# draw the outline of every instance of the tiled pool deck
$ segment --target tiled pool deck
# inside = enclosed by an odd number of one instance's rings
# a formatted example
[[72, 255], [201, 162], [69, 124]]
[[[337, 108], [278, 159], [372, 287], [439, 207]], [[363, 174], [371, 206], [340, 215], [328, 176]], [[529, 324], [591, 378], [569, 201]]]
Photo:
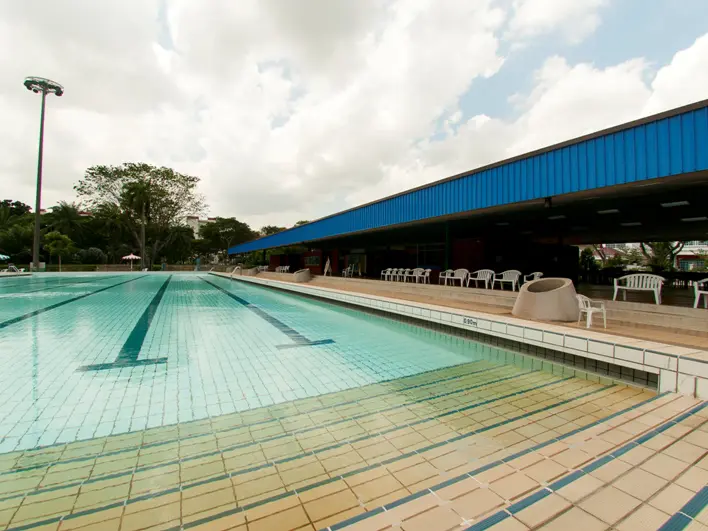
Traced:
[[[119, 364], [90, 373], [135, 397], [142, 388], [160, 388], [164, 398], [154, 402], [166, 412], [182, 401], [184, 390], [264, 388], [271, 403], [240, 403], [231, 395], [188, 407], [195, 419], [161, 417], [160, 425], [138, 424], [113, 435], [99, 432], [42, 447], [21, 446], [0, 454], [0, 530], [181, 530], [394, 529], [430, 531], [467, 528], [504, 530], [549, 529], [699, 529], [708, 524], [708, 402], [674, 393], [657, 393], [490, 346], [478, 346], [463, 339], [421, 328], [414, 339], [393, 321], [383, 335], [381, 316], [361, 316], [293, 296], [290, 300], [256, 287], [244, 293], [236, 283], [204, 275], [179, 277], [134, 275], [118, 278], [101, 277], [80, 285], [37, 292], [50, 295], [8, 308], [0, 297], [0, 322], [0, 345], [12, 344], [13, 356], [0, 358], [4, 366], [24, 355], [22, 337], [31, 340], [37, 315], [60, 343], [63, 366], [52, 366], [52, 382], [64, 377], [79, 387], [88, 373], [74, 370], [87, 365]], [[264, 368], [285, 364], [280, 370], [296, 372], [248, 386], [243, 378], [244, 367], [226, 365], [228, 359], [251, 364], [262, 357]], [[113, 331], [97, 355], [76, 348], [77, 334], [90, 335], [89, 330]], [[90, 293], [94, 307], [67, 323], [67, 301]], [[224, 337], [238, 337], [256, 353], [230, 348]], [[122, 317], [111, 311], [113, 290], [123, 296]], [[307, 391], [308, 374], [317, 375], [315, 387]], [[51, 358], [52, 352], [38, 345], [36, 352]], [[32, 390], [41, 396], [50, 388], [39, 385]], [[31, 317], [22, 317], [55, 305], [62, 305]], [[141, 346], [135, 346], [141, 327], [145, 327]], [[380, 343], [384, 337], [397, 342], [385, 348]], [[133, 406], [130, 419], [142, 417]], [[379, 344], [376, 358], [366, 355]], [[199, 341], [181, 343], [198, 333]], [[146, 290], [132, 292], [139, 281]], [[171, 385], [172, 370], [180, 377]]]

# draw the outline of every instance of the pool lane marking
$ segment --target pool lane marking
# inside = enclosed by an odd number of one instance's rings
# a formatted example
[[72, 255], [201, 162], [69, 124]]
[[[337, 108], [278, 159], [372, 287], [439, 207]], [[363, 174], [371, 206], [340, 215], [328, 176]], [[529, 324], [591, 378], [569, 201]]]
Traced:
[[238, 296], [233, 293], [202, 277], [198, 278], [222, 292], [272, 325], [292, 340], [294, 344], [280, 345], [275, 346], [279, 349], [288, 349], [303, 346], [314, 346], [334, 343], [334, 339], [327, 339], [311, 341], [291, 327], [269, 314], [259, 307]]
[[49, 311], [85, 298], [102, 292], [115, 287], [135, 281], [148, 275], [140, 275], [142, 276], [108, 286], [58, 303], [31, 312], [0, 323], [0, 330], [9, 326], [36, 316]]
[[[181, 442], [211, 434], [220, 434], [232, 431], [241, 430], [292, 418], [335, 409], [344, 406], [379, 398], [393, 393], [397, 394], [412, 390], [435, 385], [502, 368], [502, 366], [493, 366], [442, 378], [433, 380], [409, 386], [393, 391], [392, 390], [358, 399], [354, 399], [316, 408], [293, 415], [285, 415], [265, 420], [239, 424], [226, 428], [191, 434], [187, 436], [168, 439], [124, 448], [99, 454], [83, 456], [46, 463], [23, 467], [18, 467], [11, 470], [0, 472], [0, 476], [44, 468], [48, 469], [56, 465], [98, 459], [133, 451], [137, 449], [148, 449], [163, 446], [177, 442]], [[406, 378], [412, 378], [428, 373], [445, 370], [446, 369], [432, 369], [412, 376], [382, 381], [378, 384], [384, 384]], [[25, 450], [25, 454], [60, 445], [68, 446], [72, 444], [64, 442], [51, 445]], [[370, 410], [368, 414], [376, 414], [380, 410]], [[479, 362], [461, 364], [463, 365], [472, 365]], [[351, 420], [351, 417], [345, 417], [344, 420]], [[455, 365], [451, 368], [459, 367], [461, 365]], [[176, 426], [180, 424], [167, 425], [167, 426]], [[412, 405], [415, 401], [408, 401]], [[327, 395], [320, 395], [318, 398]], [[293, 402], [285, 402], [289, 404]]]
[[[384, 466], [441, 446], [450, 442], [454, 442], [486, 432], [507, 424], [529, 417], [607, 390], [616, 385], [601, 387], [580, 395], [552, 404], [531, 412], [526, 412], [519, 416], [510, 418], [452, 438], [446, 441], [441, 441], [422, 448], [387, 459], [380, 462], [347, 472], [340, 475], [254, 502], [170, 529], [167, 531], [176, 531], [193, 527], [230, 515], [245, 511], [325, 485], [333, 483], [376, 468]], [[187, 485], [183, 485], [139, 496], [135, 498], [116, 502], [99, 507], [79, 511], [69, 514], [61, 515], [19, 526], [8, 527], [5, 531], [22, 531], [57, 522], [61, 520], [69, 520], [136, 503], [175, 493], [263, 468], [270, 467], [293, 460], [292, 458], [282, 458], [268, 463], [264, 465], [241, 470], [236, 473], [224, 474], [197, 481]], [[550, 443], [540, 443], [539, 448]], [[637, 407], [642, 403], [634, 405], [630, 409]], [[316, 452], [311, 452], [303, 456], [311, 455]], [[601, 419], [598, 423], [607, 419]]]
[[[263, 469], [272, 467], [278, 464], [293, 461], [397, 431], [425, 423], [435, 419], [442, 418], [464, 411], [475, 409], [481, 406], [507, 399], [567, 381], [572, 377], [550, 381], [530, 388], [519, 390], [509, 394], [475, 403], [459, 408], [450, 409], [443, 413], [426, 417], [379, 431], [373, 431], [355, 438], [341, 440], [333, 444], [270, 461], [244, 469], [211, 478], [210, 481], [241, 475]], [[336, 421], [332, 423], [315, 426], [286, 434], [281, 434], [255, 441], [228, 446], [215, 451], [205, 452], [182, 458], [151, 465], [134, 467], [130, 469], [67, 484], [59, 485], [25, 493], [19, 493], [0, 497], [0, 502], [15, 498], [27, 496], [33, 496], [86, 484], [90, 484], [122, 477], [138, 472], [143, 472], [160, 469], [181, 463], [218, 455], [230, 451], [262, 444], [316, 430], [343, 422]], [[358, 416], [363, 417], [381, 412], [374, 412]], [[477, 386], [488, 385], [495, 382], [488, 382]], [[596, 392], [609, 388], [603, 387]], [[357, 420], [352, 418], [343, 421]]]
[[[485, 530], [493, 525], [504, 520], [529, 507], [564, 487], [580, 479], [584, 476], [613, 461], [633, 449], [648, 441], [684, 420], [699, 412], [708, 406], [708, 402], [704, 402], [653, 429], [636, 439], [625, 444], [563, 478], [557, 480], [540, 490], [472, 525], [468, 530], [479, 531]], [[682, 527], [667, 526], [673, 517], [659, 529], [681, 530], [691, 521], [687, 522], [679, 516], [674, 523], [678, 524], [685, 523]], [[706, 500], [698, 497], [699, 502], [704, 508]], [[338, 524], [329, 528], [332, 531], [339, 530]], [[610, 487], [613, 481], [607, 483], [602, 487]]]
[[[100, 281], [99, 280], [98, 278], [94, 278], [90, 280], [79, 281], [62, 284], [62, 283], [55, 284], [50, 286], [39, 289], [29, 291], [9, 293], [4, 293], [0, 292], [0, 297], [8, 297], [33, 293], [50, 290], [51, 289], [59, 289], [65, 287], [79, 284], [83, 284]], [[102, 280], [113, 278], [121, 277], [125, 275], [111, 275], [102, 278]]]
[[708, 486], [705, 486], [697, 493], [676, 513], [657, 530], [659, 531], [681, 531], [690, 525], [702, 510], [708, 506]]
[[106, 370], [146, 365], [163, 364], [168, 362], [166, 357], [158, 358], [138, 359], [141, 349], [150, 326], [172, 277], [170, 274], [157, 292], [141, 316], [131, 332], [114, 362], [88, 365], [79, 367], [76, 371], [80, 372]]

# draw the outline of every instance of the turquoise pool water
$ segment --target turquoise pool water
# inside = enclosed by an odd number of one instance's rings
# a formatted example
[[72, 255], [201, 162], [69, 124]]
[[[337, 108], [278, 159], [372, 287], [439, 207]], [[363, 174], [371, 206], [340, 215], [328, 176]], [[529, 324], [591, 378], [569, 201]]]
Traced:
[[0, 280], [0, 453], [120, 433], [206, 418], [389, 380], [489, 357], [489, 347], [361, 312], [204, 274], [133, 273], [127, 274], [50, 274]]

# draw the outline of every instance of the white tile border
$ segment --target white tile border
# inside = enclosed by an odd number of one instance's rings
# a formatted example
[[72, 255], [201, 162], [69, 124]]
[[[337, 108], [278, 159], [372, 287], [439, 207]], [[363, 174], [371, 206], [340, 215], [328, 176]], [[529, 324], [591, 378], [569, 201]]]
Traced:
[[[316, 287], [248, 276], [231, 277], [215, 273], [210, 273], [218, 276], [304, 294], [324, 299], [335, 300], [472, 331], [487, 335], [571, 354], [659, 375], [659, 392], [677, 392], [708, 400], [708, 352], [579, 329], [571, 329], [558, 325], [535, 322], [472, 311], [365, 294], [357, 294], [330, 288]], [[690, 355], [695, 355], [697, 359], [691, 359]]]

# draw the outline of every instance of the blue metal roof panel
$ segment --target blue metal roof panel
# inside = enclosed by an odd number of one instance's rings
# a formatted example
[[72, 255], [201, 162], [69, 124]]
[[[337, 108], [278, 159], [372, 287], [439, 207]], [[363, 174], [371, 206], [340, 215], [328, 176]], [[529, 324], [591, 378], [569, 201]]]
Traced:
[[578, 139], [443, 180], [272, 235], [232, 247], [228, 251], [233, 254], [295, 244], [479, 209], [597, 188], [652, 179], [708, 169], [708, 100], [699, 103]]

